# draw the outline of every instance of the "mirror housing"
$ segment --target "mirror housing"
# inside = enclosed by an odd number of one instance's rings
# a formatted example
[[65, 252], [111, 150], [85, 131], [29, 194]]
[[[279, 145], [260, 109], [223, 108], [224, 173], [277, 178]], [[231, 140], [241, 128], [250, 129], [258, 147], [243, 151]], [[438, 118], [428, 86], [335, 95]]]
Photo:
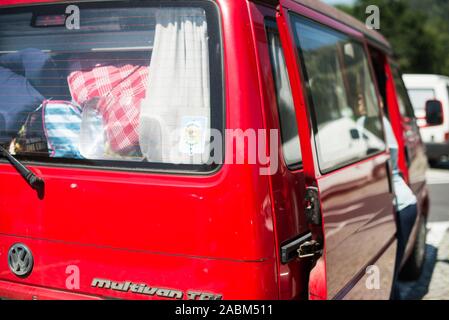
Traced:
[[443, 107], [441, 101], [437, 100], [428, 100], [425, 105], [426, 117], [426, 121], [428, 126], [434, 126], [441, 125], [443, 122]]

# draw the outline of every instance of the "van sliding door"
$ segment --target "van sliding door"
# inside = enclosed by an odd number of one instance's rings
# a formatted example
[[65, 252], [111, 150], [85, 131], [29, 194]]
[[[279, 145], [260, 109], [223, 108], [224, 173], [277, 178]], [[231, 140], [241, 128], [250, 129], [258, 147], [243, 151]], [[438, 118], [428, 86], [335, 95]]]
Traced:
[[[301, 129], [303, 160], [307, 186], [305, 211], [313, 237], [312, 246], [304, 249], [304, 259], [315, 259], [315, 266], [310, 275], [309, 288], [309, 299], [363, 299], [367, 298], [388, 299], [391, 289], [395, 252], [395, 221], [389, 177], [388, 161], [378, 97], [369, 66], [366, 52], [361, 35], [351, 31], [349, 35], [338, 30], [339, 24], [300, 5], [284, 0], [278, 18], [283, 45], [293, 49], [287, 60], [297, 114], [298, 125]], [[342, 30], [349, 32], [347, 27], [340, 26]], [[333, 28], [327, 27], [324, 23], [331, 23]], [[370, 275], [378, 281], [371, 282]], [[313, 16], [315, 20], [304, 17]], [[314, 257], [310, 258], [310, 251]]]

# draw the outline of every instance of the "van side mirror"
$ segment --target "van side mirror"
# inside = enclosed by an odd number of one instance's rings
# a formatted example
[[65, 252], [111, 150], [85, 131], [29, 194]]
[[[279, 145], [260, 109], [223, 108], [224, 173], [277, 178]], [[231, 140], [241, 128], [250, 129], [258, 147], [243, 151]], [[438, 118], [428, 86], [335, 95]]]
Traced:
[[431, 126], [435, 126], [440, 125], [443, 123], [443, 109], [441, 101], [437, 100], [428, 100], [425, 105], [426, 115], [426, 119], [427, 125]]

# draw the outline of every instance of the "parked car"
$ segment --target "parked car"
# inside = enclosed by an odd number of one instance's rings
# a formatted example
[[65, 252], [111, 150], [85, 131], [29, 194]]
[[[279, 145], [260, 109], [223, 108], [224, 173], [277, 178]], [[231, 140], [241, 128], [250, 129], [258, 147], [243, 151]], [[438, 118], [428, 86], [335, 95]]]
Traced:
[[416, 114], [418, 118], [422, 136], [426, 145], [427, 155], [431, 164], [435, 164], [441, 160], [449, 160], [449, 77], [437, 75], [417, 74], [407, 74], [403, 76], [412, 103]]
[[[0, 160], [0, 297], [34, 299], [83, 299], [112, 298], [145, 299], [389, 299], [392, 290], [397, 240], [390, 159], [382, 123], [382, 99], [400, 145], [400, 169], [419, 200], [419, 214], [404, 262], [406, 270], [419, 271], [423, 259], [421, 247], [425, 237], [425, 218], [428, 212], [428, 197], [424, 174], [426, 161], [413, 114], [401, 114], [399, 104], [405, 103], [401, 83], [390, 76], [394, 71], [390, 44], [378, 33], [368, 29], [362, 23], [321, 2], [309, 0], [203, 1], [80, 2], [68, 9], [64, 2], [9, 0], [0, 9], [0, 114], [3, 120], [0, 135], [5, 160]], [[365, 285], [374, 272], [380, 286], [372, 288]]]

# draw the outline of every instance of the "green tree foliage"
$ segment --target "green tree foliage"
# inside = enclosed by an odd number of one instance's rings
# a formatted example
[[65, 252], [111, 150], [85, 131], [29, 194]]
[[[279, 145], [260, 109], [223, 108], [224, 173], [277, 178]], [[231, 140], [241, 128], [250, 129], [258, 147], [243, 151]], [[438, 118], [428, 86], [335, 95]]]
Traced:
[[367, 5], [377, 5], [380, 9], [380, 31], [391, 43], [398, 58], [398, 61], [403, 71], [409, 73], [431, 73], [449, 75], [449, 0], [357, 0], [353, 6], [338, 6], [341, 10], [345, 11], [360, 20], [365, 22], [367, 15], [365, 12]]

